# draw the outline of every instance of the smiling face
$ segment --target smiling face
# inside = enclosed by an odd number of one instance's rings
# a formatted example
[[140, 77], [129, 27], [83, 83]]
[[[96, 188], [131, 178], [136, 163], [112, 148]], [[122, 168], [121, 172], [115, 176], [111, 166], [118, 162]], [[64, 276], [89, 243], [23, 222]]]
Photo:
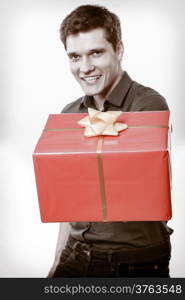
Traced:
[[104, 99], [109, 94], [120, 79], [122, 75], [121, 62], [123, 51], [122, 41], [118, 43], [116, 51], [113, 48], [112, 44], [107, 41], [104, 29], [98, 28], [85, 32], [81, 32], [77, 34], [73, 35], [69, 35], [66, 40], [66, 48], [69, 59], [71, 72], [72, 72], [74, 76], [81, 86], [85, 94], [90, 96], [94, 96], [95, 99]]

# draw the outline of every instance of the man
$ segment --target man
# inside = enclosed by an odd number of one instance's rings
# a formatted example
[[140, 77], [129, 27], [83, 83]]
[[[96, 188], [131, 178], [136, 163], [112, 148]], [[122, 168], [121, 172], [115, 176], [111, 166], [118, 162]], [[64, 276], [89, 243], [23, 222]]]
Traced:
[[[118, 17], [103, 7], [91, 5], [83, 5], [76, 9], [64, 19], [60, 29], [61, 38], [69, 58], [70, 69], [76, 79], [84, 91], [85, 96], [69, 104], [63, 109], [62, 113], [78, 113], [87, 112], [88, 107], [94, 108], [101, 111], [113, 110], [130, 111], [135, 111], [168, 110], [167, 104], [164, 98], [157, 92], [151, 88], [145, 87], [132, 80], [126, 72], [122, 70], [121, 64], [123, 53], [123, 44], [121, 40], [121, 32], [120, 23]], [[48, 276], [49, 277], [164, 277], [169, 277], [169, 263], [171, 252], [170, 239], [169, 237], [172, 231], [165, 222], [155, 221], [142, 221], [138, 222], [75, 222], [68, 224], [61, 224], [60, 228], [55, 260], [54, 264]], [[68, 231], [65, 231], [65, 226], [68, 226]], [[66, 247], [62, 250], [64, 246], [66, 241]]]

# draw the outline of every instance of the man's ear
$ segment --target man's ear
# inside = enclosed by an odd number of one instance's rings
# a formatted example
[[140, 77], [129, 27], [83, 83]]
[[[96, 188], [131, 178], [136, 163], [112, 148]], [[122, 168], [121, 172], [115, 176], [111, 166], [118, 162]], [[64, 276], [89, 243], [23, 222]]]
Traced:
[[122, 41], [120, 41], [122, 40], [118, 41], [116, 49], [117, 50], [118, 58], [121, 62], [123, 56], [124, 50], [124, 46]]

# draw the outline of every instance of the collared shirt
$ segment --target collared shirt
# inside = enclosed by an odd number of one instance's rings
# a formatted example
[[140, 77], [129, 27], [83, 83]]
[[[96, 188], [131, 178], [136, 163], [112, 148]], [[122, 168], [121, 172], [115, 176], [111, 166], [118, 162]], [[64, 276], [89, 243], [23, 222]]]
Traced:
[[[154, 221], [131, 221], [127, 222], [71, 222], [71, 231], [70, 233], [72, 237], [78, 240], [92, 242], [96, 247], [107, 248], [123, 248], [126, 250], [131, 250], [143, 247], [151, 249], [153, 247], [161, 244], [168, 240], [170, 234], [174, 231], [168, 227], [166, 222]], [[132, 111], [151, 111], [168, 110], [168, 106], [164, 98], [159, 93], [152, 89], [144, 86], [132, 80], [126, 72], [124, 72], [122, 77], [114, 89], [105, 101], [103, 111], [111, 110]], [[89, 107], [97, 109], [96, 104], [93, 97], [85, 95], [86, 96], [80, 98], [73, 102], [68, 104], [62, 111], [62, 113], [80, 113], [87, 112], [88, 108]]]
[[[168, 106], [164, 98], [156, 91], [148, 87], [146, 87], [132, 80], [126, 72], [124, 72], [122, 77], [110, 95], [109, 95], [104, 103], [104, 107], [103, 111], [111, 110], [132, 111], [149, 111], [168, 110]], [[80, 98], [75, 101], [68, 104], [62, 111], [62, 113], [80, 113], [87, 112], [89, 107], [97, 109], [95, 102], [93, 97], [85, 95], [85, 96]]]

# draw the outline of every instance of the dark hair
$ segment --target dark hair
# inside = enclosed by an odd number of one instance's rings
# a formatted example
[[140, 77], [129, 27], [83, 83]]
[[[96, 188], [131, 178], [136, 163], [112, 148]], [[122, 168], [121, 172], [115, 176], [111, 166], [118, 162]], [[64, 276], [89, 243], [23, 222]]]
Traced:
[[121, 28], [119, 18], [113, 13], [109, 11], [104, 7], [96, 5], [83, 5], [78, 7], [68, 15], [63, 21], [60, 27], [60, 37], [66, 50], [66, 40], [67, 36], [72, 34], [76, 34], [80, 32], [85, 32], [94, 29], [99, 28], [103, 28], [106, 33], [106, 38], [112, 45], [115, 51], [116, 51], [117, 42], [121, 40]]

